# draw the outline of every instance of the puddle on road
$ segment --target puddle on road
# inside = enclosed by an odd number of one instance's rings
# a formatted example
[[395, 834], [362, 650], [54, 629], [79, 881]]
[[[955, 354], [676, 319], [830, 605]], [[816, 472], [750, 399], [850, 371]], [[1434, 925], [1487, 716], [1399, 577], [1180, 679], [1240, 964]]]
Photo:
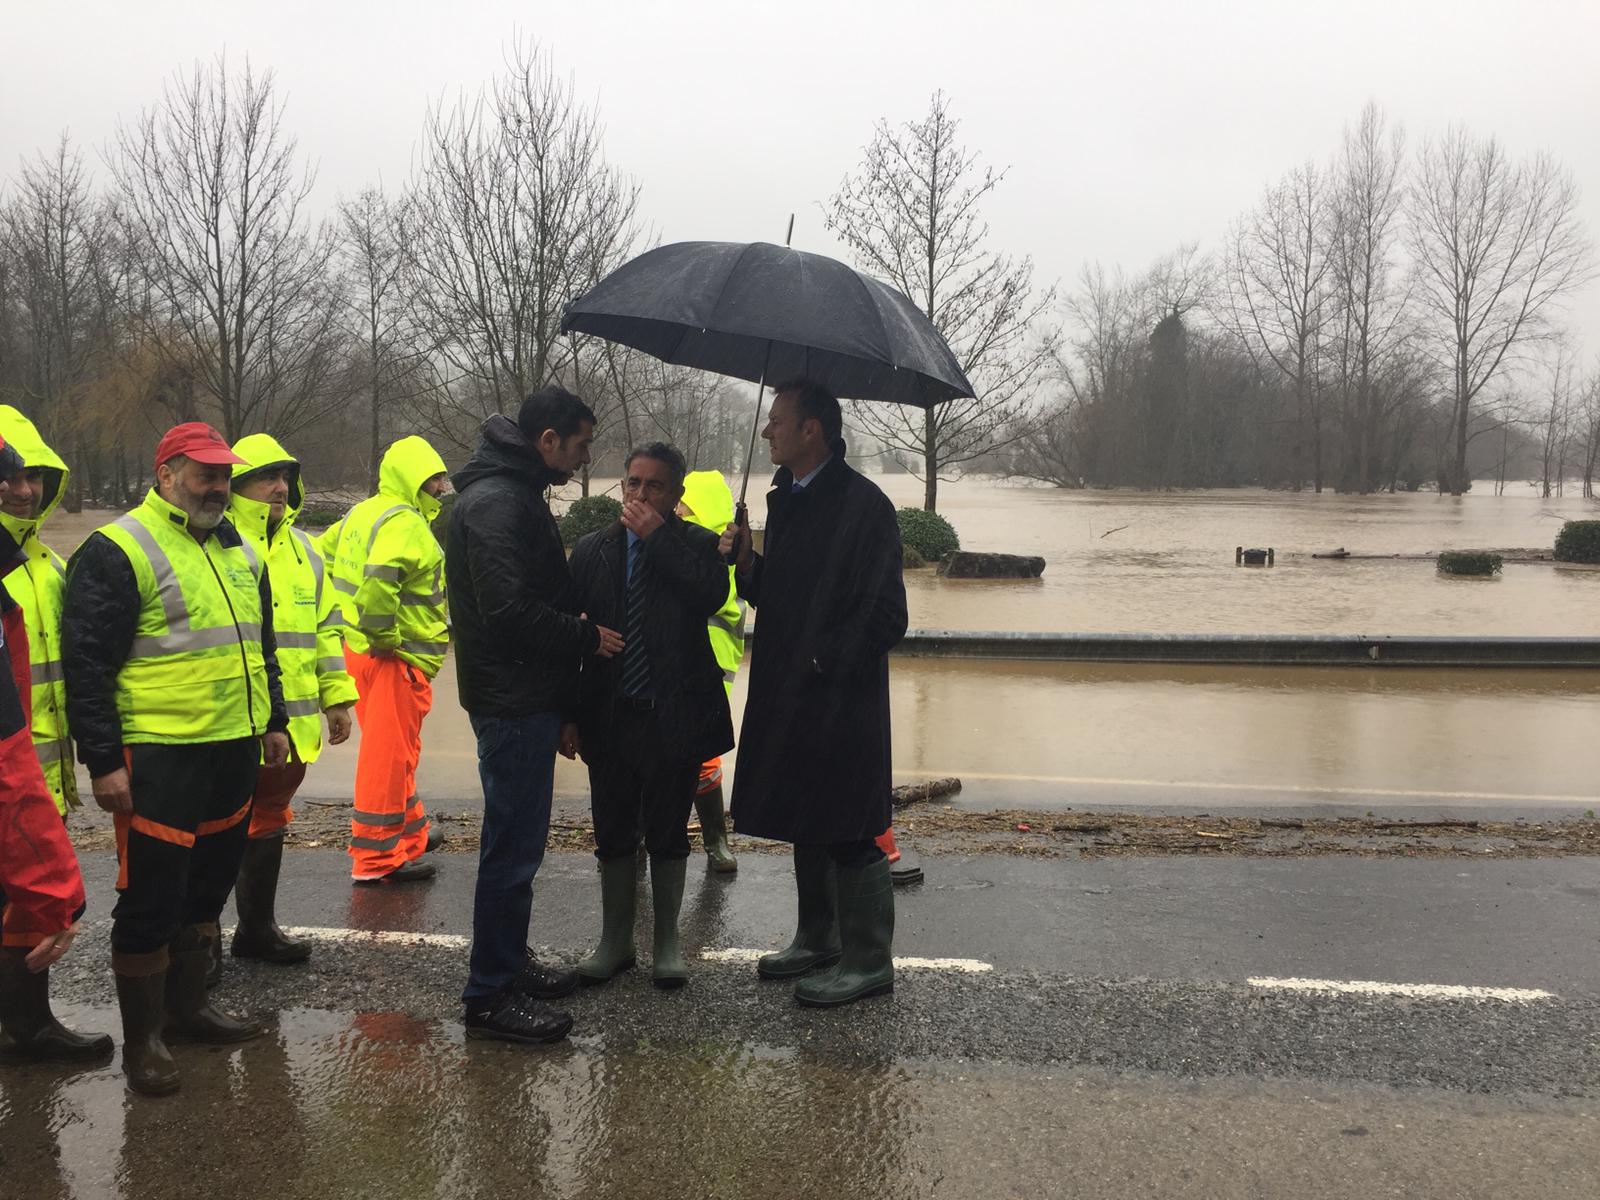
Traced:
[[[272, 1035], [233, 1049], [176, 1047], [185, 1080], [180, 1095], [166, 1101], [137, 1098], [123, 1088], [119, 1061], [96, 1071], [71, 1073], [38, 1066], [0, 1074], [0, 1135], [8, 1200], [100, 1195], [152, 1198], [187, 1195], [271, 1194], [276, 1200], [381, 1193], [392, 1196], [652, 1196], [692, 1194], [667, 1186], [667, 1180], [692, 1181], [693, 1194], [795, 1196], [861, 1194], [890, 1197], [926, 1194], [930, 1181], [902, 1151], [920, 1127], [915, 1090], [904, 1070], [885, 1062], [826, 1063], [804, 1052], [739, 1046], [609, 1048], [599, 1036], [544, 1050], [467, 1041], [459, 1024], [420, 1021], [403, 1014], [286, 1010]], [[70, 1015], [83, 1028], [116, 1029], [115, 1010], [84, 1007]]]
[[[236, 1049], [178, 1048], [185, 1083], [178, 1097], [151, 1101], [125, 1092], [117, 1064], [85, 1073], [35, 1067], [0, 1071], [0, 1182], [7, 1200], [65, 1200], [69, 1197], [269, 1196], [276, 1200], [356, 1196], [740, 1197], [1133, 1195], [1360, 1194], [1415, 1185], [1436, 1195], [1508, 1195], [1536, 1180], [1542, 1195], [1567, 1195], [1596, 1168], [1597, 1121], [1593, 1106], [1236, 1079], [1194, 1081], [993, 1064], [901, 1061], [748, 1045], [609, 1045], [599, 1036], [543, 1050], [465, 1041], [461, 1027], [392, 1013], [345, 1014], [288, 1009], [274, 1034]], [[77, 1008], [70, 1018], [85, 1028], [115, 1028], [114, 1010]]]

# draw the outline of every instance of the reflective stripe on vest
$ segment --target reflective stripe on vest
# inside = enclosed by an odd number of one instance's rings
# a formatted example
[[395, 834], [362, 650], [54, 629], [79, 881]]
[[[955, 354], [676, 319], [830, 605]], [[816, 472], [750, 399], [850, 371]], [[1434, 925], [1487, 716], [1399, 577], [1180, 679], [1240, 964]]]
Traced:
[[[271, 715], [263, 645], [260, 594], [263, 564], [248, 541], [225, 547], [214, 536], [201, 543], [183, 526], [165, 524], [173, 509], [153, 493], [140, 508], [104, 527], [100, 533], [124, 552], [134, 570], [142, 600], [130, 653], [116, 677], [116, 701], [126, 743], [190, 744], [260, 735]], [[180, 579], [179, 561], [187, 575]]]

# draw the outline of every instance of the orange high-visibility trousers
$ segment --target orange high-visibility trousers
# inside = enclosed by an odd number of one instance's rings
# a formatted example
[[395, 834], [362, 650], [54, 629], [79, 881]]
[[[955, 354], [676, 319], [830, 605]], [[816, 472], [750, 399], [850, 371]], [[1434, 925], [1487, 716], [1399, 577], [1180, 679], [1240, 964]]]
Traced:
[[306, 764], [297, 760], [291, 750], [291, 760], [282, 767], [272, 768], [261, 766], [258, 770], [249, 830], [250, 840], [284, 836], [293, 818], [292, 801], [303, 781], [307, 770]]
[[701, 767], [696, 790], [696, 795], [703, 795], [715, 790], [721, 786], [723, 781], [723, 774], [721, 766], [721, 756], [706, 761]]
[[415, 791], [415, 771], [420, 758], [422, 722], [432, 706], [432, 685], [420, 670], [396, 657], [378, 658], [345, 649], [346, 663], [360, 694], [354, 712], [361, 731], [355, 781], [350, 848], [353, 880], [376, 879], [420, 857], [426, 849], [428, 820]]
[[892, 824], [886, 831], [875, 839], [876, 844], [885, 855], [890, 864], [898, 862], [901, 856], [895, 841]]

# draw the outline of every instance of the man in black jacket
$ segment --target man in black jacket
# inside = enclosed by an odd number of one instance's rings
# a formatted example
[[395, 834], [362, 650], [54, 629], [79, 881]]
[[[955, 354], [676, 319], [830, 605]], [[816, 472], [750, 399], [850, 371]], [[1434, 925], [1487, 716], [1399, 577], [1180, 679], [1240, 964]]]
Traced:
[[[621, 521], [578, 541], [570, 565], [584, 609], [604, 624], [623, 628], [624, 646], [620, 657], [586, 662], [581, 675], [577, 743], [590, 770], [592, 814], [602, 881], [603, 931], [600, 946], [577, 965], [583, 983], [601, 984], [635, 964], [636, 837], [642, 828], [650, 860], [654, 924], [652, 979], [657, 987], [676, 988], [687, 982], [687, 968], [679, 949], [677, 925], [690, 847], [685, 827], [703, 762], [732, 748], [733, 736], [722, 672], [705, 632], [707, 619], [719, 610], [727, 596], [727, 567], [719, 554], [717, 536], [676, 516], [687, 468], [681, 453], [659, 441], [633, 450], [625, 466]], [[570, 746], [575, 731], [563, 735]]]
[[111, 936], [113, 964], [124, 1028], [124, 1070], [136, 1091], [161, 1095], [177, 1089], [180, 1078], [163, 1039], [172, 1035], [222, 1045], [261, 1035], [261, 1025], [237, 1020], [211, 1007], [204, 990], [220, 915], [243, 858], [258, 766], [279, 767], [288, 760], [288, 718], [279, 680], [270, 582], [265, 565], [225, 518], [232, 466], [240, 462], [214, 428], [192, 421], [170, 429], [156, 450], [156, 484], [140, 506], [89, 536], [70, 561], [64, 605], [62, 651], [69, 720], [98, 805], [114, 814], [121, 870]]
[[794, 996], [805, 1006], [835, 1006], [892, 990], [894, 908], [888, 864], [875, 839], [891, 825], [891, 745], [888, 655], [908, 627], [901, 546], [894, 507], [877, 486], [847, 466], [838, 400], [813, 381], [798, 379], [777, 387], [764, 433], [777, 472], [769, 495], [764, 555], [752, 553], [747, 529], [730, 525], [722, 538], [723, 552], [736, 552], [738, 593], [757, 609], [758, 623], [732, 797], [732, 815], [741, 834], [793, 842], [798, 905], [797, 931], [790, 947], [757, 962], [762, 979], [798, 979]]
[[498, 414], [486, 421], [474, 457], [452, 479], [457, 496], [448, 526], [446, 569], [460, 700], [475, 733], [485, 799], [469, 978], [463, 994], [468, 1036], [531, 1043], [560, 1040], [571, 1028], [571, 1017], [543, 1003], [574, 991], [578, 981], [571, 969], [542, 966], [526, 952], [534, 877], [543, 859], [550, 821], [555, 754], [575, 752], [561, 744], [562, 719], [575, 712], [578, 666], [584, 656], [610, 657], [622, 648], [617, 633], [583, 617], [545, 490], [566, 482], [588, 459], [596, 419], [576, 395], [549, 385], [526, 398], [516, 423]]

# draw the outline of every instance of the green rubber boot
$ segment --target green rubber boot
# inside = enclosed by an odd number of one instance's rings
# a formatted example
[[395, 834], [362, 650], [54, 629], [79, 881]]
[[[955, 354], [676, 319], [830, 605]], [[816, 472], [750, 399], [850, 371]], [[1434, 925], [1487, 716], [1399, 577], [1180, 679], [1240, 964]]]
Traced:
[[583, 985], [602, 984], [635, 965], [634, 929], [637, 886], [636, 857], [631, 855], [604, 861], [600, 865], [602, 892], [602, 934], [599, 947], [579, 961], [576, 970]]
[[688, 981], [688, 968], [680, 950], [678, 924], [686, 876], [686, 860], [681, 858], [667, 859], [651, 856], [650, 863], [653, 910], [653, 943], [652, 982], [657, 988], [670, 989], [682, 987]]
[[793, 858], [797, 889], [798, 911], [797, 930], [789, 947], [782, 951], [762, 956], [757, 963], [758, 975], [764, 979], [791, 979], [817, 968], [830, 966], [840, 960], [840, 936], [835, 893], [835, 873], [832, 861], [823, 847], [795, 845]]
[[723, 791], [720, 785], [713, 790], [695, 795], [694, 806], [701, 826], [702, 838], [710, 869], [716, 874], [729, 874], [737, 872], [738, 867], [737, 860], [729, 848]]
[[893, 886], [886, 858], [865, 867], [837, 868], [839, 921], [843, 952], [839, 963], [827, 971], [800, 981], [795, 987], [795, 999], [805, 1007], [835, 1007], [892, 991], [894, 978], [892, 954], [894, 923]]

